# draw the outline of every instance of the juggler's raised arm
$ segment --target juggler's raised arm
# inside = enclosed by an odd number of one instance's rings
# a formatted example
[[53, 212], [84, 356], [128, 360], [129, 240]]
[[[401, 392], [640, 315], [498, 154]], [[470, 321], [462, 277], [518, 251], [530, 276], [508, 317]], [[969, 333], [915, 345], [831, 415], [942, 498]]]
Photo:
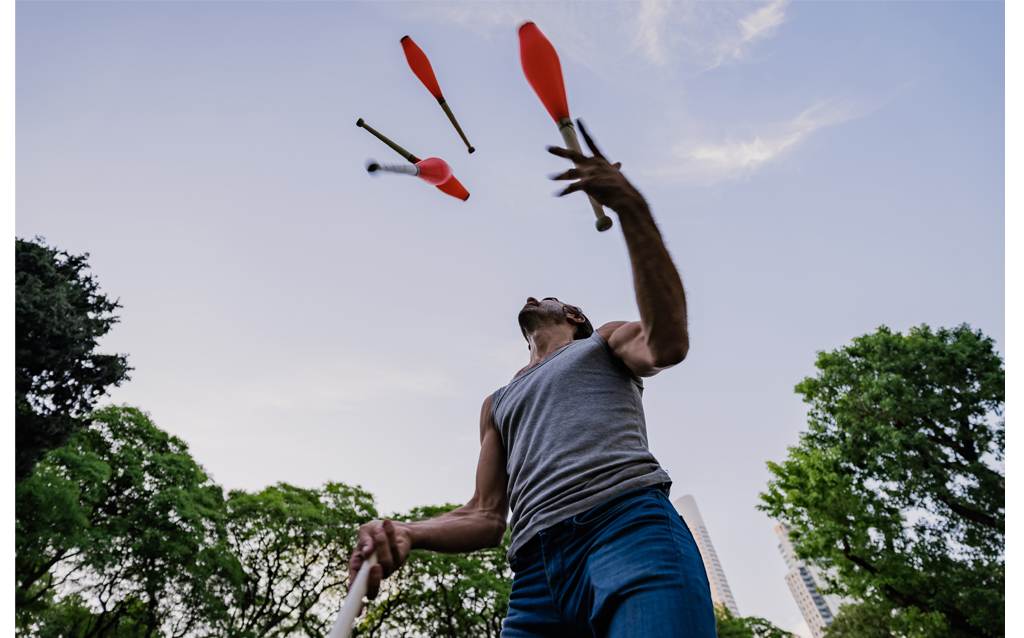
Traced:
[[640, 322], [612, 322], [597, 330], [613, 350], [636, 375], [644, 377], [651, 376], [684, 360], [689, 348], [685, 294], [680, 276], [670, 256], [645, 199], [620, 171], [620, 163], [611, 164], [600, 152], [580, 121], [579, 127], [594, 157], [588, 157], [574, 151], [555, 147], [548, 148], [552, 154], [573, 160], [577, 167], [554, 177], [558, 180], [577, 180], [561, 192], [560, 196], [581, 190], [617, 213], [630, 257], [636, 298], [641, 318]]

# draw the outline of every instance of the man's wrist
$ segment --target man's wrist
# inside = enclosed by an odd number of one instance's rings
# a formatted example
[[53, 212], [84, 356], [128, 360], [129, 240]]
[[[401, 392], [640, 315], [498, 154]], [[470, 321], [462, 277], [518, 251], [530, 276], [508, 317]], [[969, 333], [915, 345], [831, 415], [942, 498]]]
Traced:
[[405, 536], [409, 539], [410, 545], [410, 549], [418, 549], [420, 540], [416, 525], [410, 522], [392, 521], [395, 528], [396, 534], [400, 534]]
[[629, 218], [643, 215], [650, 216], [650, 210], [645, 199], [639, 193], [635, 198], [631, 198], [616, 206], [613, 209], [619, 216]]

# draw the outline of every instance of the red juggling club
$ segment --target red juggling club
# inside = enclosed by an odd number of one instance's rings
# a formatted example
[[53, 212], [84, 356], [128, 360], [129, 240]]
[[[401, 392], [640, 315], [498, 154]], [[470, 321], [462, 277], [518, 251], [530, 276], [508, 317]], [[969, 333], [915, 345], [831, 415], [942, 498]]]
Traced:
[[379, 139], [409, 161], [413, 165], [383, 165], [371, 160], [367, 166], [367, 170], [372, 174], [379, 170], [390, 172], [414, 175], [433, 185], [446, 194], [464, 201], [468, 199], [470, 194], [454, 176], [448, 164], [439, 158], [420, 159], [395, 143], [368, 125], [360, 118], [357, 122], [357, 126], [363, 128]]
[[401, 40], [404, 52], [411, 69], [428, 90], [439, 103], [466, 145], [470, 154], [476, 150], [471, 146], [442, 94], [431, 65], [425, 54], [407, 34]]
[[438, 158], [428, 158], [412, 164], [397, 165], [379, 164], [374, 160], [370, 160], [367, 167], [368, 172], [383, 171], [416, 176], [429, 184], [437, 186], [449, 180], [452, 176], [450, 168], [447, 163]]
[[[582, 153], [569, 112], [559, 58], [553, 46], [532, 21], [528, 21], [519, 27], [520, 52], [522, 65], [526, 79], [558, 126], [567, 148]], [[599, 231], [604, 231], [612, 226], [612, 220], [604, 212], [600, 204], [590, 197], [591, 204], [597, 218], [596, 226]]]

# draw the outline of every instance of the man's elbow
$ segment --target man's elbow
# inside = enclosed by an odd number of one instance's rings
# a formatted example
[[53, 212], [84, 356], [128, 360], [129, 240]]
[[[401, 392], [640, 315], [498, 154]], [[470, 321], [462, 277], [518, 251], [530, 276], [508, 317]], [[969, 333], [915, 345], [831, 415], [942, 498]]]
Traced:
[[654, 367], [658, 369], [664, 369], [676, 365], [684, 360], [688, 352], [688, 341], [685, 337], [676, 340], [672, 343], [657, 349], [654, 353]]
[[504, 517], [495, 517], [489, 521], [490, 525], [490, 529], [487, 537], [489, 547], [496, 547], [500, 545], [504, 539], [507, 528], [507, 523]]

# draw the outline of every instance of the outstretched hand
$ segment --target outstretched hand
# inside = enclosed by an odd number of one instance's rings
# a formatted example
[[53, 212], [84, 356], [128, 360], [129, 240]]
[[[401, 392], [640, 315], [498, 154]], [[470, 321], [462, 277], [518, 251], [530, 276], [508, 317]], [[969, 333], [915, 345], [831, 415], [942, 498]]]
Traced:
[[600, 204], [621, 214], [639, 205], [646, 206], [645, 200], [620, 171], [621, 162], [610, 163], [599, 150], [585, 128], [581, 120], [577, 120], [582, 135], [593, 156], [588, 157], [581, 153], [573, 150], [559, 147], [548, 147], [548, 151], [554, 155], [572, 160], [577, 166], [550, 179], [557, 180], [577, 180], [562, 191], [558, 196], [562, 196], [582, 190]]

